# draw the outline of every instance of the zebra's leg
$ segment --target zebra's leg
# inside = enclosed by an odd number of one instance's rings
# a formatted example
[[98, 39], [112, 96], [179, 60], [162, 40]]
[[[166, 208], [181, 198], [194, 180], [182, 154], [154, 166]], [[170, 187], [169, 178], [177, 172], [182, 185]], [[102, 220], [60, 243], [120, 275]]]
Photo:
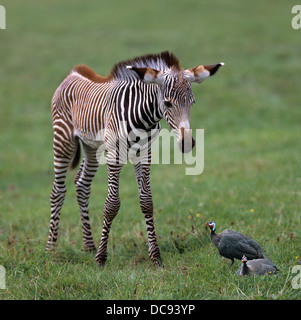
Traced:
[[83, 242], [85, 247], [88, 251], [96, 250], [93, 238], [90, 224], [89, 213], [89, 201], [91, 189], [91, 184], [94, 177], [98, 169], [99, 165], [96, 156], [96, 149], [93, 149], [83, 143], [84, 154], [84, 158], [74, 180], [76, 189], [77, 200], [79, 205], [82, 225], [83, 238]]
[[54, 133], [53, 150], [54, 148], [54, 169], [55, 177], [50, 197], [51, 207], [51, 213], [49, 233], [46, 250], [50, 250], [54, 249], [57, 241], [58, 235], [58, 231], [60, 215], [61, 210], [64, 200], [66, 192], [66, 186], [65, 184], [66, 174], [70, 163], [75, 154], [76, 150], [78, 146], [78, 141], [72, 141], [64, 139], [64, 136], [59, 134], [59, 131]]
[[141, 209], [145, 217], [148, 238], [149, 248], [148, 250], [150, 259], [154, 262], [155, 266], [161, 265], [161, 260], [160, 251], [159, 247], [157, 243], [155, 230], [153, 218], [153, 206], [152, 195], [150, 185], [150, 163], [143, 163], [139, 162], [134, 165], [137, 184], [138, 185], [140, 204]]
[[104, 211], [104, 218], [103, 229], [99, 247], [96, 255], [95, 259], [100, 265], [104, 265], [107, 259], [107, 247], [109, 235], [110, 230], [112, 222], [114, 218], [117, 214], [119, 210], [120, 206], [119, 189], [119, 181], [120, 173], [122, 169], [122, 165], [112, 165], [108, 164], [108, 195], [105, 202]]

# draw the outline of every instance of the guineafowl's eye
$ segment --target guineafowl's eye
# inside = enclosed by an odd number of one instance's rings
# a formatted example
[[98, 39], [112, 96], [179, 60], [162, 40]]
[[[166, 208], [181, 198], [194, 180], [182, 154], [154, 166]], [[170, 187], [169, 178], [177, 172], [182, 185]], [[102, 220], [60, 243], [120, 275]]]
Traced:
[[168, 108], [172, 107], [172, 103], [169, 101], [164, 101], [164, 105]]

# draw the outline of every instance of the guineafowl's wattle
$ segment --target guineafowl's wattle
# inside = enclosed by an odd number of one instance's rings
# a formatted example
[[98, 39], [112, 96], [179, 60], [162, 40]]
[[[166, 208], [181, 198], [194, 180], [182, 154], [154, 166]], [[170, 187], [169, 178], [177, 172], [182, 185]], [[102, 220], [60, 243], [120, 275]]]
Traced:
[[215, 222], [211, 221], [206, 223], [211, 229], [211, 239], [212, 243], [216, 246], [219, 252], [222, 256], [231, 260], [232, 261], [231, 266], [233, 265], [235, 258], [240, 260], [244, 254], [249, 260], [261, 258], [265, 258], [262, 250], [260, 246], [257, 242], [242, 234], [238, 232], [231, 230], [227, 229], [220, 233], [215, 233], [216, 227]]
[[255, 275], [276, 274], [279, 269], [276, 266], [271, 260], [267, 259], [256, 259], [248, 261], [246, 257], [244, 255], [242, 259], [242, 263], [241, 267], [237, 270], [236, 274], [242, 276], [251, 275]]

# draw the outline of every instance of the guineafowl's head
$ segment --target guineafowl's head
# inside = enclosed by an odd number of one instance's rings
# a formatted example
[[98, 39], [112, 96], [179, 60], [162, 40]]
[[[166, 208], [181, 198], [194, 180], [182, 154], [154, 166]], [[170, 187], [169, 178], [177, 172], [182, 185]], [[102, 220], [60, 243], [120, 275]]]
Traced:
[[246, 256], [244, 254], [241, 260], [242, 264], [243, 263], [248, 261]]
[[216, 225], [214, 221], [213, 220], [206, 223], [206, 225], [208, 225], [212, 231], [215, 231], [216, 227]]

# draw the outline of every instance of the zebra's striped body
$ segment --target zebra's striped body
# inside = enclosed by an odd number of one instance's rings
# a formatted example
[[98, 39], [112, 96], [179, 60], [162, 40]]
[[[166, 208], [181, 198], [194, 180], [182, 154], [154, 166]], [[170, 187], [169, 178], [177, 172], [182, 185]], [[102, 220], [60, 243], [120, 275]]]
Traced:
[[[84, 152], [84, 157], [75, 178], [75, 183], [78, 203], [80, 208], [84, 245], [89, 250], [96, 249], [91, 232], [89, 217], [89, 199], [92, 181], [99, 166], [99, 150], [106, 151], [106, 155], [108, 171], [108, 195], [105, 202], [103, 231], [99, 247], [95, 258], [99, 264], [105, 264], [107, 257], [107, 244], [111, 224], [120, 207], [119, 190], [119, 176], [124, 163], [120, 159], [120, 155], [116, 149], [116, 142], [128, 137], [129, 133], [134, 130], [139, 129], [149, 132], [153, 129], [160, 129], [160, 120], [164, 117], [169, 124], [176, 136], [183, 152], [191, 151], [184, 146], [184, 139], [190, 139], [190, 150], [193, 146], [191, 133], [184, 137], [184, 133], [189, 132], [190, 107], [194, 100], [191, 88], [190, 81], [200, 82], [218, 69], [220, 65], [200, 67], [183, 71], [180, 67], [177, 59], [174, 55], [163, 51], [160, 55], [147, 55], [115, 65], [110, 74], [106, 77], [99, 76], [86, 66], [81, 65], [74, 68], [57, 89], [52, 100], [52, 114], [54, 133], [53, 145], [55, 178], [51, 194], [51, 216], [49, 236], [46, 249], [52, 249], [57, 240], [60, 214], [66, 191], [65, 180], [68, 167], [75, 167], [79, 161], [80, 153], [80, 141]], [[149, 145], [147, 151], [134, 164], [137, 184], [139, 189], [140, 205], [146, 221], [149, 244], [149, 255], [156, 265], [160, 260], [160, 252], [156, 240], [153, 218], [153, 205], [149, 180], [150, 170], [151, 149]]]

